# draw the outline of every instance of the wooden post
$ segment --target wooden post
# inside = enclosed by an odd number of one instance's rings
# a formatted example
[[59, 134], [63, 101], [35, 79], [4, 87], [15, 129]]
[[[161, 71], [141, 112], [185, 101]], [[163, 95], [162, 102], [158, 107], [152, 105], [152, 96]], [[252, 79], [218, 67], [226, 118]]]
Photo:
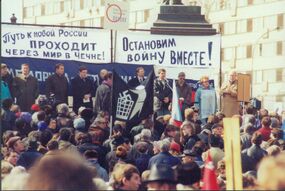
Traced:
[[227, 182], [226, 189], [229, 190], [241, 190], [243, 189], [242, 182], [242, 178], [241, 159], [241, 155], [240, 136], [240, 132], [239, 119], [237, 118], [225, 118], [223, 119], [224, 129], [224, 145], [225, 151], [226, 173], [226, 178]]

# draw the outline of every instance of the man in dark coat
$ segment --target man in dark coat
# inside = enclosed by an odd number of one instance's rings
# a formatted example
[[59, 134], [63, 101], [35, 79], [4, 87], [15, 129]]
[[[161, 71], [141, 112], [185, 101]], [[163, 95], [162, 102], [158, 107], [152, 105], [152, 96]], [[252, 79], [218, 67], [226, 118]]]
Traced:
[[21, 65], [21, 69], [22, 73], [13, 79], [12, 88], [12, 93], [16, 100], [16, 104], [20, 106], [22, 112], [23, 111], [27, 111], [27, 112], [31, 111], [31, 106], [35, 103], [35, 99], [37, 98], [39, 94], [38, 81], [37, 79], [29, 74], [30, 72], [29, 65], [25, 63]]
[[[183, 114], [186, 108], [190, 108], [192, 105], [191, 101], [192, 97], [192, 87], [188, 84], [186, 83], [185, 78], [185, 74], [184, 72], [180, 72], [178, 75], [178, 81], [176, 82], [176, 86], [179, 100], [183, 103], [182, 106], [182, 114]], [[182, 115], [182, 116], [184, 120], [184, 115]]]
[[104, 80], [101, 85], [97, 88], [96, 94], [95, 107], [95, 113], [97, 114], [101, 111], [106, 111], [110, 113], [111, 113], [111, 94], [112, 78], [112, 74], [110, 71], [106, 76], [105, 74]]
[[172, 90], [166, 78], [166, 70], [164, 69], [159, 69], [158, 72], [159, 76], [154, 82], [154, 110], [157, 114], [157, 116], [166, 115], [166, 114], [170, 114], [170, 112], [168, 109], [170, 103], [172, 98]]
[[84, 107], [93, 109], [93, 105], [92, 98], [95, 94], [95, 90], [94, 83], [92, 79], [87, 77], [87, 73], [88, 71], [86, 67], [82, 66], [79, 69], [79, 73], [76, 77], [71, 80], [72, 91], [73, 99], [73, 110], [77, 115], [79, 107], [83, 106]]
[[136, 70], [136, 77], [135, 77], [128, 81], [128, 85], [133, 88], [135, 88], [140, 85], [142, 84], [142, 83], [145, 79], [144, 74], [145, 72], [143, 67], [138, 67]]
[[68, 103], [68, 81], [66, 77], [64, 75], [64, 65], [60, 63], [58, 64], [56, 64], [55, 70], [55, 74], [50, 75], [47, 79], [46, 82], [46, 94], [47, 98], [49, 98], [53, 95], [57, 104], [62, 103]]

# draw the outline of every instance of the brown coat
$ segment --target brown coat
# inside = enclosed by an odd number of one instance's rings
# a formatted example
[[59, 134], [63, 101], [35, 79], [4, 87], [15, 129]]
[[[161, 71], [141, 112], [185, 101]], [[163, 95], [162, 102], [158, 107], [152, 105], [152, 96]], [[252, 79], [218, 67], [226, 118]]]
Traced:
[[237, 81], [236, 81], [233, 83], [228, 82], [223, 84], [220, 91], [220, 95], [222, 96], [222, 112], [224, 113], [226, 117], [231, 117], [236, 114], [239, 114], [239, 103], [237, 100]]

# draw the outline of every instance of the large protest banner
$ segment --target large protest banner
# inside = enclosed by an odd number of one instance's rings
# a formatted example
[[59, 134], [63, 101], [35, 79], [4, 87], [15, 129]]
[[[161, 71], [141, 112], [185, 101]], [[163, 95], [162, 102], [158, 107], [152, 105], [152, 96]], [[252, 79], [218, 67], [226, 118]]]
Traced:
[[1, 24], [1, 42], [2, 48], [1, 53], [2, 57], [28, 57], [45, 59], [68, 60], [82, 61], [92, 63], [107, 63], [111, 62], [111, 44], [110, 31], [106, 30], [100, 30], [76, 28], [32, 26], [20, 25]]
[[170, 66], [176, 67], [199, 68], [218, 68], [220, 61], [220, 35], [204, 36], [180, 36], [158, 35], [153, 35], [142, 33], [118, 32], [117, 34], [116, 53], [116, 61], [123, 63], [133, 63], [147, 65], [147, 64], [158, 65], [165, 67]]

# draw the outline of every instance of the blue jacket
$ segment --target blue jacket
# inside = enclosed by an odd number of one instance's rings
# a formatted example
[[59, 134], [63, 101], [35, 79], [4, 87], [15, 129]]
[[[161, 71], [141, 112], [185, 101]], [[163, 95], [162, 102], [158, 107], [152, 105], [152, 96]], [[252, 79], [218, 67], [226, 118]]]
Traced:
[[153, 165], [162, 164], [166, 164], [172, 167], [173, 166], [180, 164], [181, 162], [178, 158], [173, 156], [168, 152], [160, 152], [160, 153], [150, 158], [148, 165], [148, 169], [150, 169]]

